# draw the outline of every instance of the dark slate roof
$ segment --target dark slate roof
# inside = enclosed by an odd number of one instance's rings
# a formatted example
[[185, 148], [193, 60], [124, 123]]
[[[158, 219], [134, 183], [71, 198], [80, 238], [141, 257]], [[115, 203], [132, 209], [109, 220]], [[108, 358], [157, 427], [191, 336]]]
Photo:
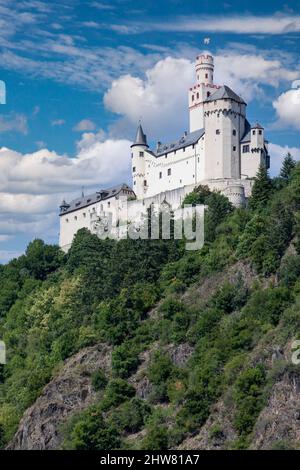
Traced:
[[130, 146], [132, 147], [136, 145], [144, 145], [148, 147], [147, 140], [147, 138], [143, 131], [141, 124], [139, 124], [136, 135], [134, 143]]
[[204, 135], [205, 131], [204, 129], [198, 129], [200, 130], [192, 131], [194, 132], [184, 134], [179, 140], [168, 143], [167, 144], [159, 143], [157, 148], [156, 151], [152, 152], [154, 156], [159, 157], [167, 153], [175, 151], [186, 147], [194, 144], [198, 142], [200, 138]]
[[258, 123], [257, 123], [254, 125], [250, 125], [250, 124], [246, 119], [245, 124], [245, 131], [244, 135], [241, 140], [241, 143], [248, 142], [252, 141], [251, 140], [251, 129], [265, 129]]
[[69, 213], [96, 203], [105, 200], [109, 199], [118, 195], [124, 189], [128, 190], [133, 191], [127, 184], [121, 184], [114, 187], [101, 190], [89, 195], [77, 198], [73, 200], [68, 204], [68, 208], [66, 209], [67, 206], [60, 206], [61, 210], [60, 215], [63, 215]]
[[249, 142], [251, 139], [251, 126], [248, 120], [245, 120], [245, 131], [244, 135], [241, 140], [241, 143], [245, 142]]
[[265, 129], [259, 124], [261, 123], [256, 122], [255, 124], [250, 127], [253, 129]]
[[234, 92], [227, 86], [222, 86], [218, 89], [211, 95], [206, 100], [206, 102], [215, 101], [215, 100], [224, 99], [231, 99], [237, 102], [244, 104], [246, 104], [243, 99]]

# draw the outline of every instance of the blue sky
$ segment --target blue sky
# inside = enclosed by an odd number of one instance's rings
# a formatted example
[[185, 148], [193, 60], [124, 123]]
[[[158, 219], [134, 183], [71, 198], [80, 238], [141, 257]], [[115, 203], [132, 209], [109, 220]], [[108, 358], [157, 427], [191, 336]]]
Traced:
[[[87, 191], [129, 180], [129, 146], [140, 117], [151, 144], [179, 137], [188, 126], [187, 89], [194, 81], [193, 61], [197, 53], [208, 49], [215, 56], [216, 82], [229, 85], [248, 102], [248, 119], [263, 123], [270, 145], [273, 175], [277, 173], [283, 155], [288, 149], [300, 160], [300, 98], [296, 80], [300, 80], [300, 1], [289, 1], [287, 5], [279, 1], [189, 1], [168, 0], [135, 2], [124, 0], [106, 2], [66, 0], [56, 1], [23, 0], [19, 1], [0, 0], [0, 42], [1, 78], [7, 85], [7, 103], [0, 108], [0, 263], [22, 253], [31, 239], [38, 237], [55, 244], [58, 238], [58, 224], [57, 207], [62, 197], [69, 199], [79, 194], [83, 185]], [[204, 38], [209, 38], [209, 45], [204, 45]]]

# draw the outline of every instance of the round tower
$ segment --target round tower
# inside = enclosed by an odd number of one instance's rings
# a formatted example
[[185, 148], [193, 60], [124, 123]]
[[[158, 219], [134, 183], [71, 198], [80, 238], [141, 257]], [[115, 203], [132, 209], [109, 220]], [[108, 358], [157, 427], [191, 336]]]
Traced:
[[212, 55], [208, 54], [203, 54], [196, 57], [196, 69], [197, 83], [201, 84], [202, 83], [206, 85], [213, 85], [214, 64], [214, 60]]
[[214, 60], [212, 55], [208, 54], [203, 54], [198, 56], [197, 56], [195, 65], [196, 73], [196, 84], [189, 89], [189, 103], [190, 125], [190, 132], [204, 128], [204, 119], [203, 104], [219, 87], [214, 84]]
[[131, 145], [132, 167], [132, 171], [133, 189], [136, 195], [137, 199], [143, 199], [146, 195], [148, 187], [148, 183], [145, 177], [145, 152], [147, 151], [148, 147], [146, 135], [144, 133], [141, 124], [139, 124], [136, 135], [135, 142]]

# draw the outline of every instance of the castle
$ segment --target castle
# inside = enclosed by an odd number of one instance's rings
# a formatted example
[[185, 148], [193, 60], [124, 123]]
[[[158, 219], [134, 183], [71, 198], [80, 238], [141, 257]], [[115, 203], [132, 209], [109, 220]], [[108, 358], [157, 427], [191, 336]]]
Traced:
[[153, 203], [159, 204], [166, 203], [174, 210], [181, 206], [184, 197], [198, 185], [206, 185], [212, 190], [220, 191], [237, 207], [243, 207], [250, 196], [254, 178], [260, 165], [270, 166], [270, 158], [268, 154], [268, 144], [265, 139], [263, 127], [259, 124], [250, 125], [246, 117], [246, 102], [226, 85], [221, 86], [214, 84], [214, 58], [209, 54], [202, 54], [196, 58], [196, 84], [188, 90], [190, 131], [185, 133], [177, 140], [166, 144], [159, 141], [155, 149], [150, 149], [141, 125], [138, 126], [136, 137], [131, 147], [132, 173], [132, 188], [125, 184], [99, 191], [93, 194], [76, 199], [68, 203], [63, 201], [60, 207], [60, 239], [59, 243], [63, 250], [67, 251], [76, 232], [83, 227], [95, 232], [99, 226], [107, 224], [108, 218], [113, 224], [118, 224], [122, 211], [120, 195], [128, 198], [128, 216], [130, 221], [141, 215]]

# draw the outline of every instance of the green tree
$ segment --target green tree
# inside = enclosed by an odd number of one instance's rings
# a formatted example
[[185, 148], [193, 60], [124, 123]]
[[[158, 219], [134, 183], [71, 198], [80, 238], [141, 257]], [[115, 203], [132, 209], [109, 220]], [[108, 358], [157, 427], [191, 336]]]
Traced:
[[291, 152], [288, 152], [283, 161], [280, 173], [280, 177], [286, 180], [290, 180], [291, 178], [292, 172], [294, 169], [296, 165], [296, 161], [295, 161], [290, 153]]
[[256, 176], [252, 190], [252, 194], [249, 202], [250, 208], [255, 210], [257, 209], [261, 209], [265, 208], [269, 200], [273, 190], [272, 182], [269, 176], [267, 168], [263, 165], [260, 165], [258, 172]]
[[118, 430], [110, 423], [105, 422], [101, 412], [96, 407], [91, 407], [82, 415], [80, 420], [75, 425], [71, 433], [71, 438], [73, 446], [76, 450], [110, 450], [119, 448], [120, 444], [120, 439]]

